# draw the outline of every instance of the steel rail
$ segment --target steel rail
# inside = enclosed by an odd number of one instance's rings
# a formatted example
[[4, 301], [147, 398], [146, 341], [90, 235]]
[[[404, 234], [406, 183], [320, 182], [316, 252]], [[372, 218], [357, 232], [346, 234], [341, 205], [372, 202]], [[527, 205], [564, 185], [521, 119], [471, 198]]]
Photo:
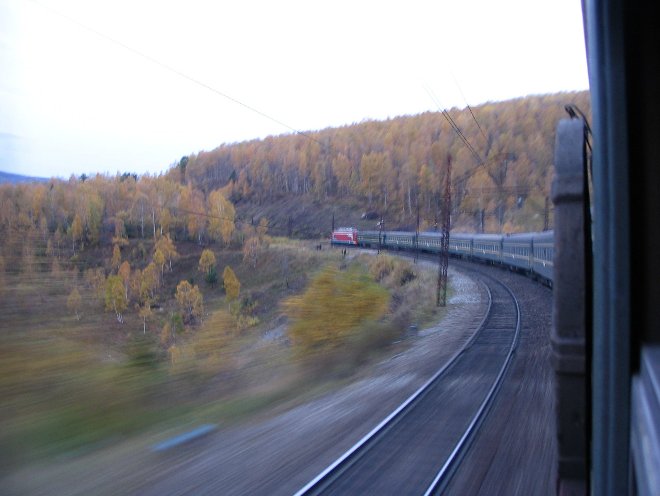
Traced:
[[487, 309], [475, 332], [457, 352], [435, 374], [374, 428], [319, 474], [302, 488], [296, 492], [294, 496], [300, 496], [314, 494], [319, 492], [337, 478], [358, 458], [369, 449], [370, 444], [383, 434], [406, 414], [418, 400], [420, 400], [431, 387], [450, 367], [454, 365], [459, 357], [472, 346], [476, 338], [483, 329], [491, 314], [493, 303], [492, 293], [489, 287], [482, 282], [488, 296], [488, 304]]
[[519, 302], [509, 287], [499, 281], [491, 278], [508, 292], [516, 306], [516, 329], [512, 345], [493, 385], [468, 426], [465, 432], [444, 464], [424, 494], [424, 496], [428, 496], [440, 493], [448, 484], [463, 458], [475, 433], [476, 433], [488, 410], [492, 404], [495, 394], [499, 389], [503, 382], [505, 374], [512, 360], [513, 354], [519, 343], [521, 324]]

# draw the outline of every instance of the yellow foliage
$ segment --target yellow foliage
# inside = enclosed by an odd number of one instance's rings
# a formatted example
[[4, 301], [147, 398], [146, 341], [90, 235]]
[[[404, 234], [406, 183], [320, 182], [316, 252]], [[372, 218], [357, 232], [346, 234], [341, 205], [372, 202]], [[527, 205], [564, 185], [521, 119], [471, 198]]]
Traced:
[[223, 279], [225, 291], [226, 291], [227, 299], [230, 302], [238, 298], [240, 291], [240, 282], [234, 272], [230, 266], [226, 266], [223, 272]]
[[82, 304], [82, 299], [78, 289], [74, 287], [67, 299], [67, 308], [75, 313], [77, 320], [80, 320], [80, 311]]
[[111, 266], [113, 270], [117, 270], [119, 267], [121, 263], [121, 253], [120, 248], [118, 244], [114, 244], [113, 248], [113, 252], [111, 262]]
[[209, 249], [205, 249], [202, 253], [198, 263], [198, 270], [204, 274], [208, 274], [215, 265], [216, 263], [216, 259], [213, 251]]
[[376, 281], [380, 281], [389, 275], [394, 269], [394, 261], [392, 257], [386, 256], [378, 256], [370, 262], [369, 267], [369, 271], [370, 273]]
[[389, 295], [385, 290], [371, 280], [368, 275], [355, 270], [341, 271], [328, 267], [316, 277], [302, 295], [290, 298], [284, 302], [285, 311], [291, 320], [290, 335], [295, 346], [304, 353], [318, 351], [324, 348], [338, 348], [352, 335], [357, 333], [362, 325], [381, 318], [387, 310], [389, 302]]
[[160, 237], [156, 243], [155, 250], [160, 250], [163, 255], [168, 262], [170, 270], [172, 270], [172, 261], [177, 259], [179, 255], [173, 242], [168, 233], [165, 235]]
[[183, 280], [178, 284], [175, 296], [183, 314], [184, 321], [189, 322], [193, 320], [201, 318], [203, 314], [203, 296], [197, 285], [193, 286], [187, 281]]
[[192, 354], [198, 367], [204, 371], [212, 373], [216, 372], [223, 368], [227, 367], [230, 363], [231, 354], [229, 348], [234, 334], [235, 322], [233, 318], [227, 311], [220, 310], [213, 313], [197, 335], [196, 339], [192, 344]]
[[254, 268], [256, 268], [259, 256], [260, 246], [260, 242], [258, 237], [253, 236], [245, 240], [243, 248], [243, 261], [250, 264]]
[[130, 285], [131, 271], [130, 265], [128, 261], [123, 261], [118, 270], [118, 274], [121, 278], [123, 282], [125, 290], [127, 300], [129, 295], [128, 293], [129, 287]]
[[374, 279], [386, 287], [395, 290], [416, 278], [416, 275], [409, 261], [385, 255], [380, 255], [377, 257], [371, 257], [368, 263], [370, 273]]
[[76, 214], [72, 223], [70, 227], [70, 234], [72, 238], [73, 244], [73, 250], [75, 254], [75, 244], [77, 240], [81, 239], [83, 232], [83, 225], [80, 216]]
[[107, 278], [105, 288], [105, 307], [107, 311], [111, 310], [115, 312], [117, 319], [120, 323], [123, 323], [123, 313], [127, 307], [127, 300], [125, 294], [125, 289], [121, 278], [117, 275], [112, 275]]
[[[94, 291], [96, 295], [99, 299], [104, 300], [105, 290], [105, 283], [106, 281], [105, 274], [102, 268], [89, 268], [85, 273], [85, 280], [87, 285]], [[59, 264], [57, 264], [58, 270], [59, 273]], [[55, 259], [53, 266], [55, 268]]]
[[256, 316], [246, 315], [239, 313], [236, 318], [236, 325], [239, 330], [243, 330], [248, 328], [253, 327], [260, 323], [260, 319]]
[[156, 265], [158, 267], [161, 269], [161, 275], [162, 277], [163, 270], [165, 263], [165, 257], [162, 251], [158, 248], [157, 248], [155, 252], [153, 257], [153, 261]]
[[213, 239], [217, 240], [222, 239], [228, 245], [235, 229], [235, 209], [232, 203], [224, 196], [220, 190], [215, 190], [209, 194], [208, 201], [208, 206], [210, 218], [209, 223], [209, 233]]
[[155, 291], [158, 285], [158, 274], [156, 265], [151, 261], [148, 266], [141, 272], [140, 289], [140, 296], [143, 302], [149, 299], [153, 300], [155, 295]]

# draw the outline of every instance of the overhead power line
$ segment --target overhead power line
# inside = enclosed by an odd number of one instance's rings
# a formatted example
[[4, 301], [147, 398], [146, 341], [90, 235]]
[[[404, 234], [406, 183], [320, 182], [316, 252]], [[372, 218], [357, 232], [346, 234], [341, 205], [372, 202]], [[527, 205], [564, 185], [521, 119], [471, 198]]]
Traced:
[[432, 93], [429, 88], [425, 87], [427, 93], [441, 112], [450, 125], [457, 135], [460, 138], [476, 160], [479, 165], [483, 165], [484, 161], [479, 154], [472, 145], [467, 138], [462, 132], [447, 110], [442, 108], [439, 102], [436, 97]]
[[319, 144], [325, 148], [325, 144], [315, 138], [306, 132], [301, 131], [270, 115], [250, 105], [245, 103], [218, 89], [188, 74], [120, 41], [78, 20], [48, 6], [42, 4], [35, 0], [29, 0], [33, 3], [55, 15], [60, 17], [88, 31], [101, 38], [126, 50], [174, 74], [214, 93], [246, 109], [271, 121], [295, 133]]
[[488, 139], [485, 134], [474, 113], [471, 107], [468, 103], [466, 98], [457, 80], [453, 74], [452, 75], [453, 79], [472, 117], [479, 130], [485, 141], [486, 148], [488, 145]]

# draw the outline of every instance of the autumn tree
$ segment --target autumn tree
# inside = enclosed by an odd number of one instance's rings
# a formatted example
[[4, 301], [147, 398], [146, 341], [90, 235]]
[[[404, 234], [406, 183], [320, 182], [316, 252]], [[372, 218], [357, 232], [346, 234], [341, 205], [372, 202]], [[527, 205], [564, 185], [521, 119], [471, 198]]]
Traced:
[[363, 155], [360, 166], [361, 188], [363, 194], [367, 197], [369, 206], [371, 206], [375, 196], [378, 194], [380, 183], [380, 179], [381, 155], [376, 153], [368, 153], [370, 154]]
[[434, 184], [431, 168], [425, 163], [420, 168], [418, 174], [418, 186], [421, 199], [420, 203], [424, 205], [427, 213], [431, 212], [431, 204], [433, 196]]
[[171, 214], [169, 209], [165, 208], [161, 210], [160, 217], [160, 235], [162, 236], [167, 235], [169, 238], [169, 233], [170, 229], [174, 222], [174, 220]]
[[77, 320], [80, 320], [80, 312], [82, 305], [82, 299], [78, 290], [75, 286], [70, 293], [67, 299], [67, 308], [75, 314]]
[[151, 303], [149, 300], [145, 300], [141, 305], [136, 305], [138, 310], [138, 314], [143, 320], [143, 334], [146, 334], [146, 325], [147, 321], [153, 316], [153, 312], [151, 308]]
[[343, 154], [341, 153], [333, 159], [332, 167], [335, 175], [337, 178], [340, 193], [347, 195], [352, 193], [355, 187], [357, 180], [357, 172], [349, 159]]
[[114, 311], [118, 322], [123, 323], [123, 313], [126, 309], [128, 304], [125, 294], [125, 290], [121, 278], [117, 275], [112, 275], [107, 278], [105, 288], [105, 305], [106, 311]]
[[202, 253], [198, 265], [198, 270], [204, 274], [207, 274], [216, 263], [215, 255], [211, 250], [205, 249]]
[[131, 278], [131, 269], [130, 265], [128, 261], [123, 261], [118, 270], [118, 274], [122, 280], [125, 290], [125, 296], [128, 302], [129, 296], [129, 290]]
[[268, 230], [268, 220], [264, 217], [263, 216], [260, 220], [256, 230], [259, 241], [263, 243], [265, 239], [266, 234]]
[[315, 353], [326, 349], [336, 349], [345, 344], [348, 337], [357, 332], [364, 323], [378, 319], [385, 313], [388, 307], [389, 297], [387, 291], [374, 282], [368, 275], [355, 270], [341, 271], [328, 267], [315, 277], [302, 295], [293, 297], [285, 301], [284, 308], [292, 322], [289, 331], [294, 344], [303, 354]]
[[183, 156], [180, 160], [177, 166], [180, 172], [181, 183], [184, 184], [186, 183], [186, 169], [189, 161], [189, 157], [187, 156]]
[[240, 282], [234, 272], [230, 266], [225, 266], [223, 273], [223, 281], [224, 287], [229, 304], [229, 308], [231, 308], [231, 302], [237, 299], [239, 295], [240, 291]]
[[158, 274], [158, 269], [152, 261], [141, 273], [140, 288], [140, 298], [144, 301], [153, 301], [155, 297], [155, 293], [159, 283]]
[[394, 185], [389, 183], [394, 183], [392, 164], [390, 159], [386, 153], [380, 153], [372, 152], [362, 156], [360, 165], [361, 187], [363, 193], [368, 199], [369, 206], [371, 206], [374, 199], [383, 199], [384, 203], [383, 207], [387, 209], [388, 193], [390, 189], [394, 189]]
[[203, 296], [197, 285], [191, 285], [188, 281], [182, 280], [177, 287], [175, 297], [183, 315], [185, 323], [191, 323], [198, 319], [201, 319], [203, 312]]
[[243, 261], [249, 264], [256, 269], [259, 256], [260, 246], [259, 237], [253, 236], [245, 240], [243, 248]]
[[72, 223], [69, 229], [69, 235], [71, 236], [73, 253], [75, 254], [76, 241], [81, 240], [83, 233], [83, 225], [80, 216], [76, 214]]
[[165, 257], [163, 253], [160, 249], [157, 248], [154, 254], [153, 261], [156, 266], [160, 268], [161, 276], [161, 284], [164, 277], [164, 269], [166, 261]]
[[84, 275], [84, 279], [86, 284], [100, 301], [104, 301], [105, 289], [106, 283], [106, 279], [105, 274], [103, 268], [97, 267], [99, 268], [90, 268], [86, 271]]
[[219, 310], [212, 313], [210, 317], [204, 324], [191, 346], [196, 365], [202, 372], [215, 373], [228, 367], [232, 362], [231, 345], [236, 326], [231, 314], [224, 310]]
[[128, 240], [126, 234], [125, 221], [120, 217], [115, 217], [115, 224], [114, 235], [112, 239], [113, 244], [120, 246], [124, 246], [128, 244]]
[[189, 183], [187, 186], [182, 189], [179, 202], [180, 208], [186, 211], [185, 217], [185, 224], [188, 235], [191, 239], [196, 239], [200, 245], [207, 228], [206, 206], [204, 201], [203, 194]]
[[111, 260], [111, 268], [114, 270], [118, 270], [119, 267], [121, 263], [121, 252], [120, 248], [118, 244], [114, 244], [113, 247], [113, 252]]
[[215, 240], [222, 239], [226, 246], [230, 241], [235, 228], [235, 209], [231, 202], [225, 198], [224, 194], [218, 190], [210, 192], [208, 199], [208, 207], [210, 219], [209, 222], [209, 235]]
[[156, 243], [155, 250], [160, 250], [164, 256], [168, 263], [170, 271], [172, 270], [172, 262], [178, 259], [179, 255], [173, 242], [169, 234], [160, 237]]

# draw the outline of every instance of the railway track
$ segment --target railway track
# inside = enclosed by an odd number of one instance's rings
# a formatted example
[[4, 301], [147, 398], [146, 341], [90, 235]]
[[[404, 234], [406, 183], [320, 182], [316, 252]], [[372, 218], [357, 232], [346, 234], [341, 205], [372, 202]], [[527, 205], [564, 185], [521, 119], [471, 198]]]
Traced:
[[488, 312], [474, 336], [443, 368], [368, 434], [299, 491], [295, 496], [325, 494], [435, 494], [441, 492], [461, 462], [462, 457], [484, 418], [502, 382], [518, 342], [520, 331], [520, 310], [517, 300], [507, 286], [488, 276], [478, 275], [487, 287], [490, 300]]

